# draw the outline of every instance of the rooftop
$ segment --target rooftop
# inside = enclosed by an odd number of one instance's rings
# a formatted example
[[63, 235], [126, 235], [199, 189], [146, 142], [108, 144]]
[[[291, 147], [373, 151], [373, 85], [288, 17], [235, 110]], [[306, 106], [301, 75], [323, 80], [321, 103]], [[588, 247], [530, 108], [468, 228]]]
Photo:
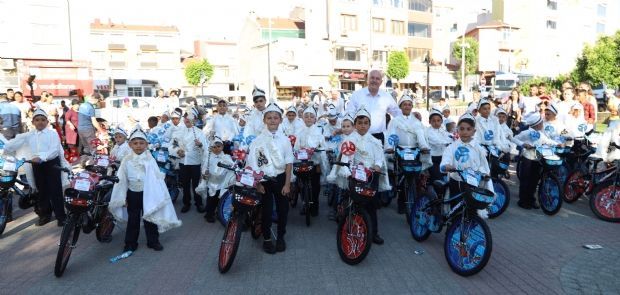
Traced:
[[90, 30], [110, 30], [127, 31], [125, 30], [134, 31], [144, 31], [167, 32], [180, 32], [176, 26], [166, 26], [144, 25], [128, 25], [123, 23], [117, 24], [119, 23], [114, 23], [110, 20], [108, 20], [108, 23], [102, 23], [99, 19], [95, 19], [93, 23], [90, 24]]

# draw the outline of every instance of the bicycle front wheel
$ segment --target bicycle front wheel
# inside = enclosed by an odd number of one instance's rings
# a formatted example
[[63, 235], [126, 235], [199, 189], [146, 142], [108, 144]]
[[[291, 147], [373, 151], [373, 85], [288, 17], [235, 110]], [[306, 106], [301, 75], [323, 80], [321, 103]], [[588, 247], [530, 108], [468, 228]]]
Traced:
[[547, 215], [553, 215], [557, 213], [560, 209], [562, 204], [562, 187], [557, 177], [552, 173], [544, 173], [539, 189], [538, 194], [540, 206], [543, 212]]
[[339, 222], [337, 234], [337, 244], [339, 255], [344, 262], [350, 265], [355, 265], [364, 260], [370, 250], [372, 243], [372, 227], [369, 214], [363, 209], [357, 210], [352, 208], [350, 212]]
[[608, 183], [610, 184], [600, 186], [596, 188], [592, 195], [590, 199], [590, 205], [591, 209], [596, 216], [601, 219], [605, 221], [614, 222], [620, 222], [620, 186], [613, 183]]
[[445, 257], [451, 269], [456, 273], [462, 276], [470, 276], [475, 274], [482, 270], [488, 262], [490, 258], [492, 250], [492, 236], [487, 224], [478, 215], [465, 216], [461, 214], [455, 217], [452, 223], [446, 232], [444, 247]]
[[62, 231], [60, 243], [57, 255], [55, 264], [54, 273], [56, 277], [61, 277], [65, 270], [69, 260], [72, 250], [75, 246], [77, 242], [79, 236], [80, 230], [80, 224], [75, 216], [71, 216], [65, 224]]
[[239, 217], [233, 217], [228, 223], [221, 242], [218, 260], [218, 268], [220, 273], [225, 273], [229, 270], [233, 263], [240, 243], [241, 231], [242, 227], [239, 221]]

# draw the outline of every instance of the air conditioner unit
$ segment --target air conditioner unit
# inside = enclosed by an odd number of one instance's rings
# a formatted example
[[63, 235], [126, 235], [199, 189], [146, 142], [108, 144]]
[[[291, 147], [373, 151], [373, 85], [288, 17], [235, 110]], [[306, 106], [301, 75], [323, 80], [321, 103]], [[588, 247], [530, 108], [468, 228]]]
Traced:
[[0, 69], [9, 70], [15, 69], [15, 64], [13, 59], [0, 59]]

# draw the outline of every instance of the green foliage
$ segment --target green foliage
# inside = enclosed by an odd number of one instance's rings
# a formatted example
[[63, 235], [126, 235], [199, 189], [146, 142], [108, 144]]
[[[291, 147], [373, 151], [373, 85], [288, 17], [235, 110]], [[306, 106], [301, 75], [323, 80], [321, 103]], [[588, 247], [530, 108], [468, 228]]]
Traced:
[[332, 73], [328, 75], [328, 79], [329, 83], [332, 88], [339, 88], [339, 81], [338, 74], [336, 73]]
[[201, 74], [205, 74], [204, 75], [206, 83], [213, 75], [213, 67], [205, 58], [200, 61], [195, 61], [191, 62], [186, 66], [185, 71], [185, 75], [187, 82], [191, 85], [196, 86], [201, 83]]
[[573, 80], [582, 81], [587, 81], [594, 85], [604, 83], [615, 87], [620, 85], [620, 30], [614, 36], [603, 36], [599, 38], [593, 46], [585, 45], [581, 55], [577, 60], [575, 68], [570, 75]]
[[395, 79], [398, 81], [405, 78], [409, 73], [409, 60], [407, 54], [403, 51], [393, 51], [389, 53], [388, 60], [388, 65], [386, 73], [388, 77]]
[[[478, 68], [479, 44], [475, 39], [470, 37], [466, 37], [465, 40], [466, 45], [465, 52], [465, 75], [475, 74], [477, 72]], [[452, 56], [457, 60], [459, 65], [461, 64], [462, 55], [461, 40], [459, 40], [453, 43], [452, 52]], [[461, 68], [457, 72], [457, 80], [460, 84], [461, 76]]]

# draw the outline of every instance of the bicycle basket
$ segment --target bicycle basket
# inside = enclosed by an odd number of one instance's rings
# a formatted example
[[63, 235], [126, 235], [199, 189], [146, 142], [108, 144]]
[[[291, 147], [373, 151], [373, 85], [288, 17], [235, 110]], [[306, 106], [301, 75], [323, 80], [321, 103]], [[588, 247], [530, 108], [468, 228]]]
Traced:
[[67, 188], [64, 194], [64, 198], [65, 204], [74, 207], [81, 207], [85, 208], [89, 207], [93, 205], [93, 197], [94, 193], [92, 192], [80, 191], [76, 189], [72, 188]]
[[233, 190], [233, 206], [236, 208], [245, 210], [246, 209], [250, 209], [254, 207], [260, 203], [260, 197], [257, 193], [255, 189], [247, 187], [235, 186]]
[[544, 157], [544, 161], [546, 165], [551, 166], [558, 166], [562, 165], [563, 161], [559, 156], [554, 155], [552, 156], [548, 156]]
[[360, 203], [365, 204], [371, 201], [374, 197], [376, 193], [376, 189], [372, 188], [371, 182], [366, 182], [360, 181], [354, 178], [350, 178], [349, 183], [349, 190], [351, 199], [355, 202], [359, 202]]
[[293, 163], [293, 171], [295, 175], [306, 174], [311, 172], [314, 168], [314, 164], [312, 161], [309, 161], [305, 162], [301, 162]]
[[467, 184], [468, 188], [467, 187], [468, 193], [466, 193], [464, 199], [466, 204], [469, 208], [478, 209], [484, 209], [488, 207], [492, 203], [494, 199], [494, 193], [491, 191], [484, 188], [477, 187]]
[[404, 172], [420, 172], [422, 169], [422, 164], [419, 158], [419, 149], [412, 149], [404, 148], [397, 151], [399, 166]]

